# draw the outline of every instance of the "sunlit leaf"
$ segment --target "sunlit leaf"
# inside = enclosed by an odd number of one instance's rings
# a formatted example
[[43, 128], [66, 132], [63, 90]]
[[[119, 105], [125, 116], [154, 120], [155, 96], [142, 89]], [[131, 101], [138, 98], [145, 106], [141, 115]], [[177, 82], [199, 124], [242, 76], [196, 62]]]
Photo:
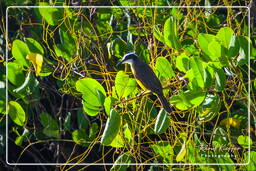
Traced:
[[204, 88], [205, 84], [204, 86], [205, 81], [204, 74], [205, 70], [204, 72], [205, 69], [203, 65], [203, 63], [199, 58], [195, 57], [191, 58], [190, 59], [190, 63], [193, 74], [193, 78], [195, 78], [197, 82], [199, 87]]
[[193, 91], [189, 90], [185, 92], [181, 91], [180, 91], [179, 95], [173, 96], [170, 99], [170, 103], [174, 105], [176, 105], [174, 106], [180, 110], [187, 110], [198, 106], [204, 101], [206, 93], [198, 90], [197, 91]]
[[177, 57], [176, 60], [176, 66], [179, 70], [180, 71], [184, 72], [185, 74], [189, 69], [189, 57], [184, 53], [183, 53]]
[[215, 88], [217, 91], [221, 91], [225, 88], [226, 84], [226, 76], [223, 70], [221, 69], [219, 69], [215, 68], [215, 72], [214, 73], [216, 80]]
[[176, 19], [173, 17], [171, 17], [167, 19], [164, 25], [164, 38], [165, 42], [168, 47], [173, 48], [178, 50], [182, 47], [181, 46], [180, 42], [177, 36], [177, 26]]
[[249, 145], [250, 147], [253, 143], [252, 139], [248, 136], [246, 136], [240, 135], [237, 140], [238, 144], [239, 144], [244, 148], [249, 148]]
[[128, 77], [130, 76], [126, 74], [122, 71], [119, 71], [116, 76], [115, 81], [115, 85], [116, 91], [119, 97], [127, 97], [129, 95], [137, 88], [137, 84], [135, 79], [131, 78]]
[[161, 109], [158, 114], [157, 117], [154, 129], [154, 131], [156, 134], [160, 134], [165, 132], [168, 127], [170, 123], [170, 119], [168, 117], [168, 113], [163, 109]]
[[[111, 171], [126, 171], [126, 169], [131, 165], [129, 165], [132, 161], [131, 162], [132, 158], [131, 155], [127, 152], [125, 153], [124, 153], [117, 158], [110, 170]], [[127, 163], [127, 165], [123, 165], [125, 163]], [[121, 163], [122, 165], [120, 165]]]
[[41, 46], [39, 42], [32, 38], [26, 38], [26, 43], [29, 48], [30, 52], [40, 54], [44, 55], [42, 54], [44, 54], [44, 50], [42, 46]]
[[20, 40], [16, 39], [16, 41], [15, 39], [12, 45], [12, 54], [13, 56], [20, 65], [28, 67], [29, 65], [27, 59], [26, 61], [26, 57], [30, 52], [30, 51], [27, 45], [27, 44]]
[[221, 41], [222, 45], [226, 48], [228, 48], [230, 44], [232, 37], [234, 33], [234, 32], [231, 28], [227, 27], [222, 27], [218, 32], [216, 36], [218, 39], [219, 40]]
[[23, 71], [22, 73], [22, 69], [21, 65], [18, 64], [13, 62], [8, 62], [8, 77], [9, 83], [10, 81], [13, 85], [17, 86], [21, 86], [24, 82], [25, 78]]
[[164, 163], [173, 163], [173, 156], [174, 154], [173, 149], [169, 143], [167, 142], [160, 141], [150, 146], [153, 150], [155, 154], [160, 156], [160, 158], [163, 162]]
[[179, 162], [183, 160], [186, 155], [187, 151], [186, 146], [186, 141], [184, 141], [182, 146], [179, 152], [176, 157], [176, 161]]
[[117, 135], [118, 134], [121, 123], [121, 117], [119, 113], [113, 109], [112, 109], [110, 113], [110, 117], [107, 119], [106, 126], [103, 133], [101, 140], [101, 144], [106, 145], [110, 145]]
[[107, 96], [109, 97], [105, 98], [104, 105], [105, 110], [107, 115], [110, 116], [110, 111], [112, 107], [115, 103], [117, 100], [111, 96]]
[[[63, 9], [59, 8], [52, 8], [48, 7], [50, 8], [39, 8], [39, 12], [40, 14], [43, 18], [48, 24], [53, 26], [59, 24], [61, 21], [62, 17], [64, 17]], [[40, 1], [39, 6], [49, 6], [49, 3], [45, 2], [41, 2]]]
[[[85, 78], [78, 80], [76, 83], [76, 87], [77, 91], [81, 92], [82, 94], [83, 99], [85, 103], [84, 104], [84, 108], [89, 108], [89, 106], [92, 106], [94, 109], [99, 111], [100, 108], [98, 107], [102, 106], [102, 101], [104, 101], [106, 94], [105, 90], [101, 84], [97, 81], [95, 79], [89, 78]], [[103, 96], [101, 97], [104, 99], [99, 99], [99, 97], [97, 91], [101, 92]], [[89, 105], [86, 105], [87, 104]]]
[[20, 126], [24, 126], [26, 119], [26, 114], [22, 107], [18, 102], [14, 101], [10, 101], [8, 104], [8, 113], [13, 122]]
[[33, 67], [34, 65], [35, 72], [37, 76], [40, 74], [42, 68], [43, 62], [43, 56], [41, 54], [31, 53], [26, 56], [26, 57], [31, 63], [32, 61]]
[[210, 42], [212, 42], [212, 41], [215, 37], [215, 36], [210, 34], [200, 33], [198, 36], [198, 41], [199, 45], [202, 50], [206, 55], [211, 56], [211, 54], [208, 49]]
[[249, 151], [251, 152], [247, 151], [244, 153], [244, 159], [243, 163], [248, 163], [248, 165], [246, 165], [246, 169], [249, 171], [256, 170], [256, 151], [252, 151], [253, 150]]
[[160, 75], [166, 79], [171, 78], [175, 76], [175, 74], [170, 63], [167, 59], [163, 57], [159, 57], [158, 59], [157, 57], [156, 66], [155, 65], [156, 69]]

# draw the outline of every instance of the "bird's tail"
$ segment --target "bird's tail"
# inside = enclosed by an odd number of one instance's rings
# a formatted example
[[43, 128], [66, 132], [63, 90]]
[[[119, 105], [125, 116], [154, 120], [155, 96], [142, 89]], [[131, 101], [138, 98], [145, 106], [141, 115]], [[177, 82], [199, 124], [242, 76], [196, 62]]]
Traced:
[[159, 93], [161, 94], [157, 94], [158, 97], [164, 109], [165, 109], [169, 114], [172, 110], [169, 103], [165, 97], [164, 97], [163, 93]]

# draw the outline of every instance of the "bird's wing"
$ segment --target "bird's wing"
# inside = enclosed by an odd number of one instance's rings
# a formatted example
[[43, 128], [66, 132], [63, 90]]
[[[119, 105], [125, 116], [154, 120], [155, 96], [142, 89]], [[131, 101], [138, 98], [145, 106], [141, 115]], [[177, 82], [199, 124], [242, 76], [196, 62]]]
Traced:
[[159, 80], [156, 76], [152, 69], [145, 63], [144, 62], [140, 62], [136, 64], [135, 64], [134, 68], [135, 72], [134, 71], [135, 78], [141, 82], [144, 86], [146, 88], [157, 94], [162, 91], [162, 86]]

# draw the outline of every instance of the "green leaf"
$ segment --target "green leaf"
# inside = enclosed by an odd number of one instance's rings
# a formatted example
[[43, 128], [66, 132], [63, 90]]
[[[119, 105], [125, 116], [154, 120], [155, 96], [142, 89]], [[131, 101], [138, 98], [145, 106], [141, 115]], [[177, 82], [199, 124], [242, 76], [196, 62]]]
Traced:
[[195, 78], [197, 82], [199, 87], [204, 88], [205, 84], [204, 86], [205, 81], [204, 74], [205, 70], [204, 72], [205, 69], [203, 65], [203, 63], [199, 58], [195, 57], [191, 58], [190, 59], [190, 64], [193, 74], [193, 78]]
[[222, 56], [221, 51], [222, 53], [221, 49], [221, 45], [215, 40], [212, 40], [208, 45], [209, 57], [210, 57], [212, 61], [216, 61]]
[[82, 129], [87, 130], [89, 127], [89, 121], [84, 112], [82, 109], [79, 109], [77, 112], [77, 118], [78, 128], [82, 130]]
[[233, 35], [230, 41], [230, 43], [228, 49], [227, 55], [230, 57], [233, 57], [237, 55], [239, 51], [240, 46], [239, 48], [239, 42], [236, 37], [237, 36]]
[[[90, 78], [85, 78], [78, 80], [76, 83], [76, 87], [77, 91], [81, 92], [82, 93], [82, 97], [85, 103], [84, 102], [84, 107], [87, 108], [90, 106], [94, 108], [94, 110], [99, 111], [101, 106], [102, 106], [102, 101], [106, 100], [105, 99], [106, 93], [103, 87], [99, 82], [94, 79]], [[102, 93], [101, 99], [100, 100], [97, 91]], [[89, 106], [87, 105], [85, 104], [89, 104]]]
[[14, 85], [18, 87], [22, 85], [25, 79], [24, 72], [23, 74], [22, 68], [19, 64], [12, 62], [8, 62], [8, 78], [9, 82], [10, 82]]
[[115, 81], [115, 86], [117, 94], [120, 98], [122, 97], [126, 97], [132, 93], [137, 88], [137, 84], [135, 79], [131, 78], [128, 77], [130, 76], [126, 74], [122, 71], [119, 71], [116, 76]]
[[231, 28], [227, 27], [222, 27], [218, 32], [216, 36], [221, 42], [224, 47], [227, 48], [229, 47], [232, 37], [234, 34], [234, 32]]
[[58, 56], [62, 57], [68, 61], [71, 61], [72, 59], [71, 53], [70, 55], [65, 46], [66, 45], [60, 44], [56, 44], [58, 45], [54, 45], [53, 47], [56, 54]]
[[21, 146], [24, 139], [24, 136], [18, 136], [17, 138], [16, 136], [15, 143], [17, 146]]
[[66, 117], [64, 121], [64, 131], [69, 131], [71, 128], [71, 114], [72, 113], [68, 112]]
[[163, 57], [159, 57], [158, 59], [157, 57], [156, 64], [156, 69], [159, 73], [160, 75], [166, 79], [167, 79], [171, 78], [175, 76], [175, 74], [173, 70], [171, 65], [167, 59]]
[[150, 146], [153, 150], [156, 155], [159, 155], [161, 160], [165, 163], [173, 163], [173, 158], [174, 154], [173, 149], [169, 143], [167, 142], [161, 141], [156, 142], [155, 144]]
[[[43, 18], [48, 24], [53, 26], [59, 24], [61, 21], [62, 17], [64, 17], [63, 9], [59, 8], [52, 8], [48, 7], [50, 8], [39, 8], [39, 12], [40, 14]], [[49, 6], [49, 3], [45, 2], [41, 2], [40, 1], [39, 6]]]
[[[117, 158], [110, 170], [111, 171], [126, 171], [127, 169], [130, 165], [132, 159], [131, 155], [127, 152], [125, 153], [124, 153]], [[125, 163], [127, 163], [127, 165], [123, 165]], [[120, 165], [121, 163], [122, 165]]]
[[61, 138], [60, 133], [60, 131], [56, 129], [52, 129], [47, 127], [43, 129], [43, 133], [49, 137], [54, 137], [58, 139], [60, 139]]
[[114, 39], [111, 44], [112, 45], [111, 48], [112, 46], [113, 55], [119, 57], [117, 58], [122, 58], [123, 56], [127, 51], [128, 47], [127, 48], [127, 44], [121, 37], [117, 37], [119, 38]]
[[244, 148], [249, 148], [250, 145], [251, 147], [253, 143], [251, 138], [248, 136], [246, 136], [240, 135], [237, 140], [238, 141], [238, 145], [239, 144]]
[[198, 36], [198, 43], [200, 47], [205, 54], [209, 56], [211, 56], [211, 54], [208, 49], [210, 42], [212, 42], [215, 37], [215, 36], [210, 34], [200, 33]]
[[78, 144], [82, 146], [88, 146], [90, 143], [89, 138], [86, 134], [85, 131], [81, 130], [76, 130], [72, 132], [72, 138], [76, 144]]
[[95, 122], [91, 124], [89, 131], [89, 137], [92, 141], [93, 138], [94, 140], [99, 130], [99, 127], [97, 123]]
[[76, 44], [74, 36], [71, 35], [69, 30], [63, 26], [59, 29], [59, 33], [61, 42], [61, 47], [63, 47], [63, 48], [68, 54], [70, 58], [69, 60], [71, 60], [74, 55], [75, 55], [76, 51]]
[[250, 164], [246, 165], [246, 169], [249, 171], [251, 171], [256, 170], [256, 152], [254, 151], [250, 151], [250, 155], [249, 156], [249, 151], [248, 151], [244, 153], [244, 162], [242, 163], [246, 163], [250, 162], [248, 163]]
[[42, 54], [42, 55], [44, 54], [44, 50], [43, 48], [38, 41], [37, 41], [32, 38], [26, 38], [26, 43], [30, 51], [30, 52], [35, 53]]
[[155, 26], [154, 29], [154, 33], [153, 33], [155, 38], [161, 42], [164, 43], [165, 41], [163, 34], [161, 32], [157, 26]]
[[180, 110], [187, 110], [198, 106], [204, 101], [206, 94], [205, 92], [199, 90], [195, 91], [194, 91], [189, 90], [185, 92], [181, 91], [180, 91], [179, 95], [173, 96], [170, 99], [170, 103], [174, 105], [176, 105], [174, 106]]
[[110, 111], [112, 107], [115, 103], [117, 100], [111, 96], [107, 96], [109, 97], [105, 98], [104, 105], [105, 110], [107, 115], [110, 116]]
[[110, 113], [110, 117], [107, 120], [106, 126], [103, 133], [101, 140], [101, 144], [105, 145], [109, 145], [114, 140], [117, 135], [118, 134], [121, 123], [121, 118], [118, 112], [113, 109], [112, 109]]
[[177, 57], [176, 60], [176, 67], [177, 67], [179, 71], [181, 71], [185, 73], [189, 70], [189, 60], [190, 58], [184, 53], [183, 53]]
[[205, 88], [210, 88], [212, 84], [212, 77], [210, 72], [208, 68], [205, 68], [204, 71], [204, 83], [205, 87], [204, 85]]
[[18, 125], [20, 126], [24, 126], [26, 120], [26, 116], [25, 112], [22, 107], [18, 102], [14, 101], [10, 101], [8, 104], [8, 114], [9, 114], [11, 119]]
[[13, 41], [12, 48], [12, 54], [15, 59], [16, 59], [17, 63], [18, 63], [23, 66], [29, 67], [28, 60], [27, 62], [26, 57], [30, 52], [30, 51], [27, 45], [27, 44], [20, 40], [17, 39]]
[[99, 113], [100, 109], [100, 107], [96, 107], [91, 105], [88, 103], [84, 101], [82, 101], [84, 111], [86, 111], [84, 112], [90, 116], [95, 116]]
[[250, 44], [250, 47], [252, 47], [252, 45], [249, 39], [247, 38], [249, 37], [242, 36], [238, 36], [237, 38], [237, 42], [238, 41], [240, 46], [239, 51], [239, 56], [237, 58], [237, 63], [240, 67], [241, 66], [247, 63], [248, 63], [249, 54], [248, 49], [249, 51], [248, 47], [249, 45], [247, 44]]
[[57, 121], [56, 120], [52, 118], [53, 117], [48, 114], [49, 113], [44, 113], [44, 112], [40, 114], [39, 119], [42, 125], [46, 128], [53, 130], [59, 130], [59, 126]]
[[181, 46], [180, 42], [177, 36], [177, 28], [176, 19], [173, 17], [171, 17], [167, 19], [164, 25], [164, 38], [165, 42], [168, 47], [173, 48], [178, 50], [182, 47]]
[[204, 98], [204, 102], [202, 104], [197, 110], [199, 114], [199, 121], [205, 121], [203, 122], [209, 121], [215, 117], [218, 113], [220, 109], [221, 105], [220, 101], [219, 96], [216, 95], [216, 96], [209, 94], [207, 94], [205, 100]]
[[111, 144], [108, 145], [112, 147], [119, 148], [124, 147], [124, 142], [122, 137], [118, 134], [117, 135], [111, 143]]
[[130, 129], [128, 125], [129, 124], [127, 124], [123, 126], [123, 132], [124, 136], [127, 140], [128, 142], [132, 142], [133, 139], [131, 130]]
[[170, 123], [170, 119], [168, 117], [168, 113], [163, 109], [161, 109], [158, 114], [157, 117], [154, 129], [155, 134], [160, 134], [164, 133], [167, 129]]
[[225, 88], [226, 84], [226, 76], [223, 70], [221, 69], [215, 68], [215, 70], [214, 74], [216, 79], [215, 86], [216, 91], [221, 91]]
[[183, 161], [184, 157], [185, 157], [187, 152], [186, 145], [186, 141], [184, 141], [182, 146], [179, 152], [176, 157], [176, 161], [178, 162]]

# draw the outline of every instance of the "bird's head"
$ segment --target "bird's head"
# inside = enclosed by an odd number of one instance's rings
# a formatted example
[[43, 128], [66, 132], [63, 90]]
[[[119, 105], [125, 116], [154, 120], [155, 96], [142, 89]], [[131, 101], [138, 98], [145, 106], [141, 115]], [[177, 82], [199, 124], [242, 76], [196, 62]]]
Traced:
[[138, 59], [138, 57], [134, 52], [130, 52], [130, 53], [125, 54], [121, 61], [117, 64], [117, 66], [124, 63], [127, 63], [131, 65]]

